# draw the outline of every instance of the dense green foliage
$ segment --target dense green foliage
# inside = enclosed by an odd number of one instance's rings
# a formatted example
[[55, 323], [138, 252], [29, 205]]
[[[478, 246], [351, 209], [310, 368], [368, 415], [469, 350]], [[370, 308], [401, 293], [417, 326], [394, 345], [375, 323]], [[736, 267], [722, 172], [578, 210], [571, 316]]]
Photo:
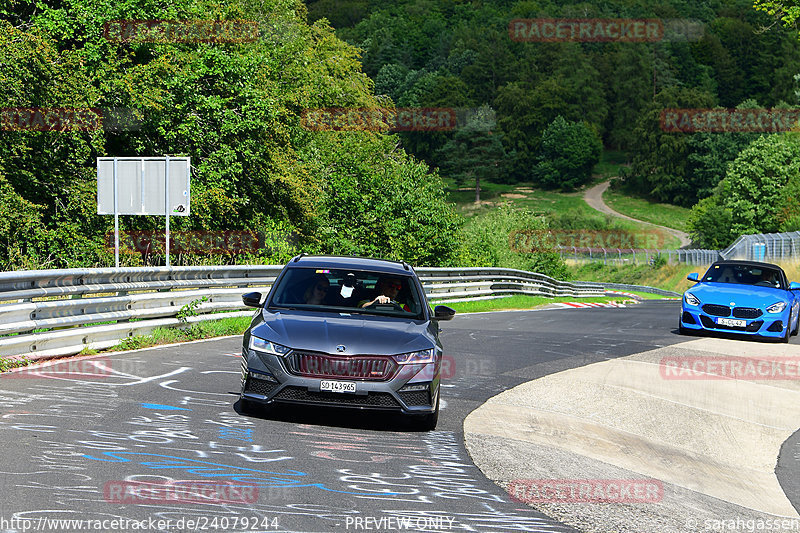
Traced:
[[713, 195], [705, 199], [693, 208], [688, 225], [696, 241], [706, 246], [716, 248], [724, 247], [741, 234], [765, 233], [800, 229], [800, 205], [798, 193], [800, 189], [800, 134], [788, 133], [760, 137], [751, 143], [730, 165], [725, 177], [716, 188]]
[[[564, 278], [567, 274], [566, 267], [557, 251], [552, 250], [544, 231], [548, 228], [548, 222], [542, 217], [536, 216], [528, 210], [516, 209], [505, 205], [482, 216], [470, 219], [464, 227], [464, 239], [459, 255], [459, 265], [507, 267], [537, 272], [558, 278]], [[514, 235], [518, 232], [531, 232], [535, 236], [541, 234], [539, 239], [542, 249], [537, 250], [535, 245], [528, 244], [523, 247], [515, 246]]]
[[[265, 248], [253, 257], [212, 256], [177, 258], [177, 262], [284, 261], [296, 250], [399, 257], [421, 265], [450, 264], [457, 250], [457, 214], [444, 200], [441, 180], [425, 166], [408, 157], [391, 136], [362, 132], [311, 132], [300, 126], [302, 110], [330, 106], [378, 106], [371, 80], [362, 72], [356, 49], [337, 38], [324, 20], [308, 25], [304, 3], [292, 0], [240, 0], [225, 3], [179, 0], [166, 6], [149, 0], [36, 2], [19, 1], [0, 3], [0, 98], [7, 107], [121, 108], [134, 114], [133, 126], [89, 131], [3, 131], [0, 142], [0, 268], [107, 265], [114, 257], [105, 247], [105, 234], [113, 228], [113, 217], [96, 215], [95, 157], [177, 154], [192, 157], [192, 216], [173, 218], [172, 230], [251, 230], [265, 236]], [[260, 38], [244, 43], [116, 42], [103, 37], [103, 23], [116, 19], [258, 20]], [[121, 217], [122, 230], [160, 230], [165, 222], [159, 217]], [[130, 252], [122, 255], [127, 263], [164, 260]]]
[[545, 130], [542, 136], [541, 146], [537, 164], [533, 170], [533, 175], [536, 181], [549, 188], [559, 188], [571, 190], [587, 183], [591, 180], [591, 171], [600, 159], [602, 145], [598, 135], [584, 122], [569, 122], [559, 115]]
[[[659, 129], [659, 113], [666, 107], [734, 107], [756, 103], [767, 108], [795, 102], [795, 74], [800, 72], [800, 46], [793, 32], [774, 25], [768, 32], [761, 29], [772, 24], [772, 15], [754, 9], [751, 0], [667, 0], [663, 2], [518, 0], [483, 2], [468, 0], [400, 0], [389, 3], [376, 0], [308, 0], [310, 17], [330, 19], [341, 37], [363, 50], [364, 71], [375, 81], [375, 93], [391, 97], [399, 106], [491, 107], [497, 112], [497, 132], [507, 155], [504, 166], [498, 167], [492, 180], [503, 183], [532, 182], [556, 188], [564, 182], [534, 171], [540, 161], [550, 159], [542, 150], [542, 135], [558, 115], [571, 122], [585, 122], [600, 135], [606, 148], [632, 151], [632, 167], [625, 177], [627, 190], [663, 202], [689, 206], [709, 195], [724, 174], [724, 168], [751, 139], [746, 135], [665, 133]], [[509, 37], [508, 26], [512, 19], [546, 17], [683, 19], [699, 23], [699, 31], [651, 43], [594, 42], [516, 42]], [[441, 169], [443, 176], [456, 178], [464, 174], [453, 160], [464, 152], [440, 149], [459, 133], [444, 134], [401, 133], [405, 149]], [[486, 159], [496, 159], [494, 151]]]

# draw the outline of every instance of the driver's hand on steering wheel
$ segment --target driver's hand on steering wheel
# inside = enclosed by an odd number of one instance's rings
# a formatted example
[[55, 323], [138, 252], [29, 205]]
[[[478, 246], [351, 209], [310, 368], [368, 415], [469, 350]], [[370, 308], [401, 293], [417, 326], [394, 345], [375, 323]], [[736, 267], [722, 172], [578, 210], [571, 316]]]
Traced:
[[391, 302], [392, 300], [389, 296], [383, 295], [379, 295], [368, 305], [371, 305], [375, 303], [383, 304], [387, 304]]

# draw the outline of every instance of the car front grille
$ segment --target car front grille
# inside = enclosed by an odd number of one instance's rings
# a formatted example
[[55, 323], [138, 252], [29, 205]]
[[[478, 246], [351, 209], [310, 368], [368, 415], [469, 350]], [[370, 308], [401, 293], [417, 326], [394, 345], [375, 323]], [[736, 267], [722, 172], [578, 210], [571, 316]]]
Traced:
[[363, 406], [383, 408], [400, 408], [399, 404], [390, 393], [371, 392], [366, 395], [358, 395], [347, 393], [341, 393], [313, 392], [301, 387], [286, 387], [279, 392], [274, 398], [274, 400], [321, 403], [335, 405]]
[[295, 352], [288, 357], [287, 364], [289, 371], [294, 374], [310, 377], [327, 378], [339, 378], [382, 381], [389, 378], [395, 373], [396, 363], [388, 356], [333, 356], [325, 354]]
[[721, 305], [713, 304], [706, 304], [702, 306], [702, 310], [709, 315], [721, 317], [729, 317], [731, 312], [730, 307]]
[[733, 309], [733, 316], [737, 318], [750, 319], [758, 318], [763, 314], [761, 309], [744, 307], [737, 307]]

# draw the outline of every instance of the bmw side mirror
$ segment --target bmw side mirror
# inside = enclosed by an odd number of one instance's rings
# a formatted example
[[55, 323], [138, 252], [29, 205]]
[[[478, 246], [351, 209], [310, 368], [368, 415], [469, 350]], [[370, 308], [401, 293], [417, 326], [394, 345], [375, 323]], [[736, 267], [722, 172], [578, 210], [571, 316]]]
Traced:
[[789, 290], [796, 290], [800, 289], [800, 283], [796, 282], [790, 282], [789, 286]]
[[691, 273], [687, 276], [687, 280], [697, 282], [699, 281], [698, 273]]
[[434, 308], [434, 320], [451, 320], [455, 316], [456, 312], [455, 310], [447, 306], [439, 305]]
[[245, 306], [258, 308], [261, 307], [261, 303], [262, 295], [260, 292], [253, 292], [242, 295], [242, 299]]

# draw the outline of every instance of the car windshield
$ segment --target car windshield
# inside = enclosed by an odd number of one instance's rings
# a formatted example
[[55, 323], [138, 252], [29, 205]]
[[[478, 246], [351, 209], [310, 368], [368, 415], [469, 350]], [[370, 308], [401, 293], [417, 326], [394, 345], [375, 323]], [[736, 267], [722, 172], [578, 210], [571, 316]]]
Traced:
[[723, 264], [719, 265], [714, 265], [707, 271], [702, 280], [706, 282], [727, 283], [760, 286], [778, 288], [785, 288], [782, 284], [782, 277], [778, 270], [752, 265], [742, 265]]
[[423, 301], [411, 276], [370, 271], [296, 267], [288, 270], [273, 289], [269, 309], [291, 308], [296, 309], [309, 309], [340, 313], [347, 312], [393, 316], [418, 319], [423, 318]]

